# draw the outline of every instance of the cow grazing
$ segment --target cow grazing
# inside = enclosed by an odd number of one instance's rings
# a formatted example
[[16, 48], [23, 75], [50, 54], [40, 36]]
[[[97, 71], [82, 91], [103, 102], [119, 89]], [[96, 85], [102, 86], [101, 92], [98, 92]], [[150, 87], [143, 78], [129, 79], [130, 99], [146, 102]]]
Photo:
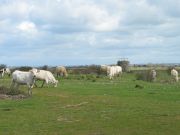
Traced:
[[68, 77], [66, 76], [68, 76], [66, 68], [63, 66], [57, 66], [55, 70], [55, 72], [57, 75], [57, 77], [62, 76]]
[[174, 69], [171, 70], [171, 75], [173, 79], [174, 79], [177, 83], [179, 79], [178, 78], [178, 71]]
[[18, 90], [20, 84], [21, 85], [27, 85], [28, 87], [28, 94], [31, 95], [32, 95], [32, 87], [35, 81], [35, 79], [36, 73], [32, 71], [27, 72], [16, 70], [12, 73], [12, 78], [11, 89], [16, 87]]
[[11, 72], [9, 68], [4, 68], [0, 70], [0, 77], [3, 78], [6, 73], [9, 77], [11, 74]]
[[[49, 71], [43, 70], [39, 70], [34, 68], [31, 70], [29, 70], [35, 72], [36, 74], [36, 79], [38, 80], [42, 80], [43, 82], [44, 83], [40, 86], [43, 87], [45, 82], [46, 82], [47, 85], [50, 83], [54, 84], [54, 87], [57, 87], [58, 80], [56, 80], [52, 73]], [[37, 86], [36, 83], [35, 85]]]

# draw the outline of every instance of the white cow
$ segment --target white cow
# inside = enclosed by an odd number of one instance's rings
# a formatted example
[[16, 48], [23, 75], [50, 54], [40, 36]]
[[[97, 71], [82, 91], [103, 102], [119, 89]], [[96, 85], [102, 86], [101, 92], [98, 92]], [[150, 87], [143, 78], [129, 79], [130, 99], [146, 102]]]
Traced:
[[101, 65], [100, 68], [100, 70], [106, 72], [107, 73], [107, 77], [108, 75], [110, 79], [114, 79], [112, 78], [117, 75], [121, 75], [122, 73], [122, 67], [120, 66], [113, 66]]
[[122, 73], [122, 67], [120, 66], [107, 66], [107, 74], [111, 80], [112, 78], [113, 80], [113, 77], [117, 75], [121, 75]]
[[4, 76], [4, 69], [1, 69], [0, 72], [0, 77], [3, 78]]
[[[56, 80], [52, 73], [49, 71], [43, 70], [39, 70], [35, 68], [34, 68], [31, 70], [30, 71], [36, 72], [36, 79], [38, 80], [42, 80], [43, 82], [42, 86], [41, 86], [42, 88], [45, 82], [46, 82], [47, 85], [50, 83], [54, 84], [54, 87], [57, 87], [58, 81], [59, 80]], [[37, 86], [36, 83], [35, 85]]]
[[57, 66], [55, 70], [55, 72], [57, 75], [57, 77], [62, 75], [63, 76], [67, 77], [68, 76], [66, 68], [63, 66]]
[[4, 77], [5, 74], [8, 74], [9, 77], [11, 74], [11, 72], [9, 68], [4, 68], [0, 70], [0, 76], [1, 78]]
[[101, 72], [106, 73], [107, 76], [108, 74], [108, 68], [111, 66], [105, 65], [101, 65], [100, 68], [100, 72], [103, 73]]
[[178, 82], [179, 78], [178, 80], [178, 71], [174, 69], [171, 70], [171, 75], [176, 82]]
[[101, 65], [100, 68], [101, 71], [107, 72], [107, 68], [110, 66], [105, 65]]
[[150, 71], [150, 77], [151, 81], [155, 81], [156, 79], [156, 75], [157, 77], [156, 69], [155, 71], [154, 69]]
[[11, 74], [11, 70], [9, 68], [5, 68], [5, 73], [8, 74], [9, 77]]
[[16, 87], [18, 90], [19, 85], [27, 85], [28, 87], [28, 94], [31, 95], [32, 95], [32, 87], [35, 81], [35, 79], [36, 73], [32, 71], [27, 72], [16, 70], [12, 73], [12, 78], [11, 89]]

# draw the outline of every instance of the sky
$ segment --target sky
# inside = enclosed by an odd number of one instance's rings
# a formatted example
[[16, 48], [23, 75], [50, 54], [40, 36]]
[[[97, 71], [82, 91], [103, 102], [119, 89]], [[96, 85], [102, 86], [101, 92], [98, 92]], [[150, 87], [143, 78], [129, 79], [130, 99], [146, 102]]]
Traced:
[[8, 66], [35, 66], [48, 65], [52, 66], [61, 65], [80, 65], [103, 64], [115, 64], [123, 58], [127, 58], [132, 64], [151, 63], [180, 63], [180, 0], [0, 0], [0, 64], [5, 64]]

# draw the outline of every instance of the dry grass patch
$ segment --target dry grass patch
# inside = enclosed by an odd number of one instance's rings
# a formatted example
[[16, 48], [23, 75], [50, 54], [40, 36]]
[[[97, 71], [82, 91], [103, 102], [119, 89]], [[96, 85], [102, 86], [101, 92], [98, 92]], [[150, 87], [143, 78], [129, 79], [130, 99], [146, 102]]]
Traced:
[[24, 99], [28, 97], [24, 92], [14, 89], [12, 91], [11, 89], [4, 86], [0, 86], [0, 99], [16, 99], [14, 100], [19, 99]]

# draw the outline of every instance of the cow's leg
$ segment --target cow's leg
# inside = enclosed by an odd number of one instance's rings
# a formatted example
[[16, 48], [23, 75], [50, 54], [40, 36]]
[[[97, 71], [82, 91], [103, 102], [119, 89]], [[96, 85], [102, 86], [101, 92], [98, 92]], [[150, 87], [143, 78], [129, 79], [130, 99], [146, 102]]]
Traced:
[[31, 96], [32, 96], [32, 90], [30, 84], [28, 87], [28, 95]]
[[45, 80], [44, 80], [41, 86], [41, 88], [44, 86]]
[[2, 79], [4, 76], [4, 71], [1, 75]]
[[17, 82], [16, 87], [16, 89], [19, 90], [19, 84]]
[[178, 77], [175, 77], [175, 81], [178, 82], [179, 78], [178, 80]]
[[48, 83], [49, 85], [49, 83], [48, 79], [44, 80], [46, 81], [46, 85], [49, 87]]
[[34, 85], [36, 87], [38, 87], [36, 83], [36, 82], [35, 80], [32, 86], [33, 89]]
[[13, 89], [15, 84], [14, 80], [12, 80], [10, 88], [12, 90]]

